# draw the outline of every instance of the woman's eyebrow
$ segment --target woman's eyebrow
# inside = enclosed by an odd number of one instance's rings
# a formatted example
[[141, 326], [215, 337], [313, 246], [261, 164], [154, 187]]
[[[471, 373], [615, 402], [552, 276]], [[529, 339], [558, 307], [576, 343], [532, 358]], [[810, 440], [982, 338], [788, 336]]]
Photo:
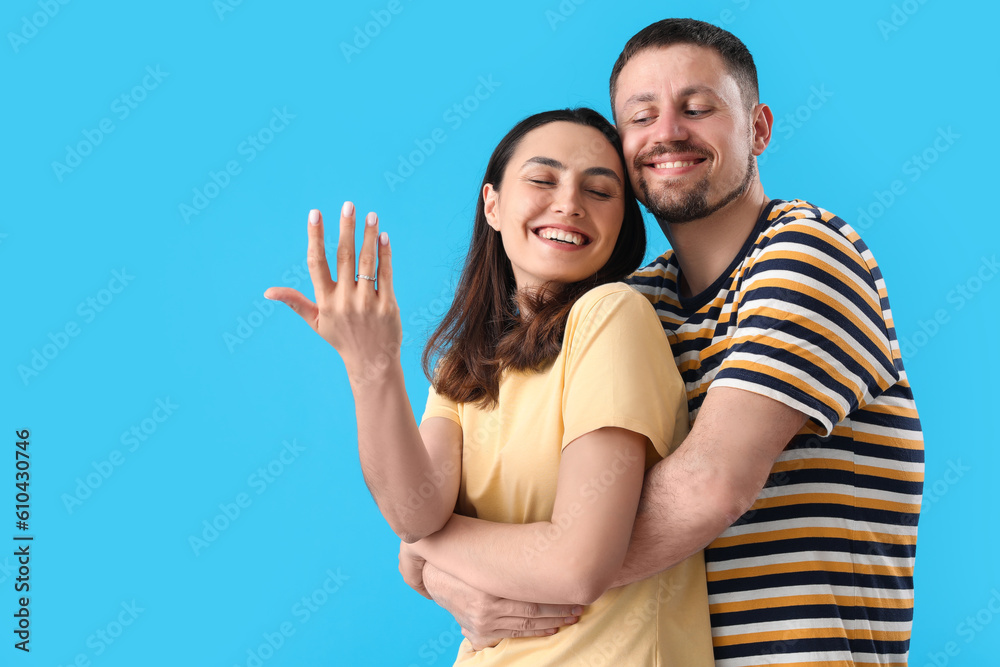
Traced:
[[565, 170], [565, 166], [560, 162], [554, 159], [540, 156], [535, 156], [525, 161], [523, 167], [532, 164], [539, 164], [561, 170]]
[[[522, 168], [532, 164], [539, 164], [561, 170], [565, 170], [565, 166], [557, 160], [551, 158], [539, 156], [535, 156], [526, 160]], [[585, 169], [584, 174], [589, 175], [606, 176], [621, 184], [621, 180], [615, 172], [610, 168], [596, 166]]]

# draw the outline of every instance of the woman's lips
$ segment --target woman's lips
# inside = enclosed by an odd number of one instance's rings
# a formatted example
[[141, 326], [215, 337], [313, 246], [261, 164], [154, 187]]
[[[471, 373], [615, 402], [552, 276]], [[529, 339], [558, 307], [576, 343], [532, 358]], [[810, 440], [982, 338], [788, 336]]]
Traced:
[[581, 248], [589, 244], [592, 241], [589, 237], [576, 229], [563, 226], [554, 226], [544, 225], [531, 230], [536, 237], [547, 244], [565, 249], [572, 249]]

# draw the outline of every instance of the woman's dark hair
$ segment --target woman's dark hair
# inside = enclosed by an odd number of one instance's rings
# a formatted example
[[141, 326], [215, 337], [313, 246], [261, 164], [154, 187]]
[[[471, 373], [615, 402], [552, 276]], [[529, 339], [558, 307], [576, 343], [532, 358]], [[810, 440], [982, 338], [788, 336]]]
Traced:
[[[480, 190], [470, 246], [451, 307], [428, 341], [422, 356], [423, 370], [439, 393], [457, 402], [471, 402], [490, 409], [497, 404], [501, 374], [506, 370], [538, 371], [550, 364], [560, 352], [568, 314], [575, 300], [598, 285], [622, 280], [639, 266], [645, 253], [646, 237], [642, 216], [629, 181], [621, 141], [615, 128], [599, 113], [587, 107], [549, 111], [533, 115], [519, 122], [498, 144], [489, 160]], [[532, 294], [517, 294], [515, 278], [499, 233], [489, 226], [484, 209], [483, 187], [490, 183], [499, 192], [507, 165], [523, 137], [536, 128], [560, 120], [598, 129], [615, 150], [624, 170], [624, 218], [618, 238], [609, 260], [597, 273], [579, 282], [553, 285]], [[530, 317], [520, 318], [516, 297], [522, 298]]]

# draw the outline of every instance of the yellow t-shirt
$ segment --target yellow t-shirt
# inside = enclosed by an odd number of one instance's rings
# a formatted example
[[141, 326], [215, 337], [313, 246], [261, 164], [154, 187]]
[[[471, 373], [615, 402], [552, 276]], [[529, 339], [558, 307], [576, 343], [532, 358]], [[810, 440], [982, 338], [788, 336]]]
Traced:
[[[581, 297], [569, 313], [562, 350], [551, 367], [538, 373], [508, 372], [501, 382], [498, 407], [488, 411], [442, 397], [431, 388], [423, 420], [440, 416], [456, 422], [463, 428], [462, 475], [457, 512], [495, 522], [526, 523], [550, 520], [554, 503], [561, 450], [577, 437], [603, 427], [620, 427], [645, 435], [652, 441], [646, 456], [646, 468], [677, 447], [689, 430], [684, 387], [656, 313], [647, 299], [620, 282], [597, 287]], [[595, 665], [713, 667], [713, 660], [704, 559], [700, 552], [670, 570], [643, 581], [608, 591], [584, 611], [579, 622], [548, 637], [504, 639], [495, 647], [475, 652], [466, 639], [460, 647], [456, 665], [590, 666]], [[595, 487], [592, 500], [597, 501], [600, 490]]]

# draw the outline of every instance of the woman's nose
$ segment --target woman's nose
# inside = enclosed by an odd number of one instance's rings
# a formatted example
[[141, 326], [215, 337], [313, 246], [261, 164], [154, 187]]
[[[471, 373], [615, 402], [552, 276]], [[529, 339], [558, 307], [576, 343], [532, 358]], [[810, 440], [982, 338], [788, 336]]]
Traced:
[[579, 217], [583, 215], [583, 207], [581, 201], [581, 193], [578, 187], [568, 184], [559, 186], [555, 192], [555, 196], [550, 209], [569, 217]]

